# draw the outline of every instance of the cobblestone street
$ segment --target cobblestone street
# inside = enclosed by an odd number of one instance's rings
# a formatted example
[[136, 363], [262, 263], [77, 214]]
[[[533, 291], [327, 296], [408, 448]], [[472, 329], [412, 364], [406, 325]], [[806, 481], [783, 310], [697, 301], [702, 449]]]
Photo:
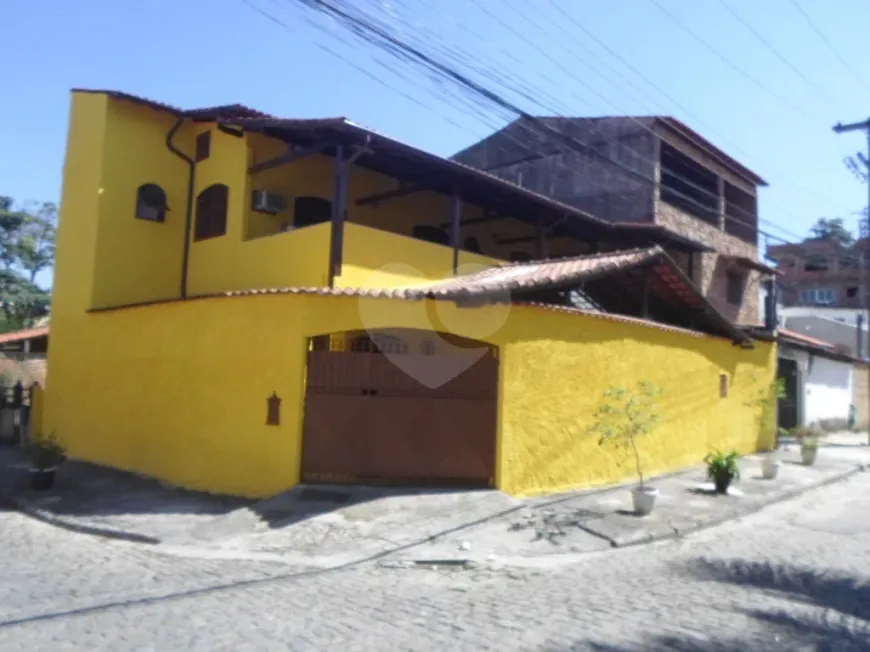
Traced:
[[0, 512], [0, 650], [210, 650], [591, 650], [602, 652], [665, 650], [870, 650], [870, 476], [866, 472], [744, 519], [677, 541], [552, 561], [537, 569], [471, 569], [393, 568], [374, 563], [314, 574], [277, 564], [174, 557], [145, 546], [107, 541], [52, 528], [12, 512]]

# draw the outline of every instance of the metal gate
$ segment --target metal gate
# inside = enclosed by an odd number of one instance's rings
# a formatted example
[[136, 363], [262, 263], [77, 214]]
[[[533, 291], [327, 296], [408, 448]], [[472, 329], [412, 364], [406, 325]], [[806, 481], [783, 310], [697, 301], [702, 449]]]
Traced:
[[[497, 407], [498, 360], [491, 354], [460, 361], [454, 356], [403, 354], [399, 367], [395, 358], [376, 351], [315, 351], [308, 352], [308, 373], [304, 420], [302, 480], [308, 482], [417, 485], [494, 486], [495, 451]], [[431, 380], [444, 377], [446, 381], [431, 388], [416, 378]], [[451, 375], [457, 367], [461, 373]]]
[[798, 380], [798, 366], [796, 361], [784, 358], [778, 358], [777, 377], [785, 380], [785, 397], [778, 400], [778, 428], [791, 429], [797, 427], [800, 419], [799, 415]]

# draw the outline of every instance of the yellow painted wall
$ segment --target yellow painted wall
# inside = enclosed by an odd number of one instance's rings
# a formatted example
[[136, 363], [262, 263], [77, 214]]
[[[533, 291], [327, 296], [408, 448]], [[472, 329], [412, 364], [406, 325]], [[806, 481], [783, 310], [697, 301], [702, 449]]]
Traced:
[[[665, 385], [664, 423], [642, 446], [650, 473], [697, 463], [714, 446], [748, 453], [764, 445], [755, 421], [760, 409], [746, 404], [773, 375], [773, 347], [761, 342], [754, 351], [742, 351], [723, 339], [681, 334], [595, 317], [563, 314], [529, 307], [464, 309], [441, 303], [287, 295], [264, 295], [251, 297], [202, 299], [88, 314], [79, 330], [59, 347], [53, 342], [51, 354], [64, 362], [51, 369], [51, 392], [47, 393], [46, 426], [70, 443], [72, 456], [153, 475], [186, 487], [249, 496], [267, 496], [293, 486], [299, 478], [305, 355], [309, 335], [365, 328], [439, 328], [501, 346], [498, 487], [516, 495], [606, 483], [630, 476], [632, 470], [622, 450], [600, 446], [587, 431], [598, 396], [607, 385], [646, 379]], [[275, 391], [283, 400], [281, 426], [265, 426], [266, 400]], [[730, 397], [719, 399], [719, 373], [733, 375]]]
[[[188, 166], [166, 148], [166, 137], [176, 120], [169, 114], [122, 101], [109, 101], [107, 107], [102, 164], [93, 301], [93, 307], [116, 305], [179, 297], [180, 291], [188, 179]], [[159, 223], [135, 218], [137, 188], [144, 183], [156, 183], [165, 190], [169, 207], [165, 222]], [[174, 140], [183, 149], [190, 149], [190, 128], [180, 131]]]
[[[267, 496], [298, 482], [305, 356], [308, 336], [364, 328], [433, 328], [499, 345], [501, 362], [498, 484], [515, 495], [605, 483], [630, 475], [622, 450], [599, 447], [586, 431], [599, 395], [608, 384], [631, 384], [644, 378], [665, 385], [665, 422], [643, 445], [649, 471], [663, 471], [698, 462], [713, 446], [748, 452], [764, 446], [755, 420], [761, 409], [748, 400], [773, 378], [773, 347], [761, 342], [754, 351], [743, 351], [720, 339], [692, 336], [599, 318], [545, 311], [529, 307], [460, 309], [451, 304], [285, 295], [205, 299], [94, 313], [89, 308], [178, 296], [187, 172], [162, 144], [172, 122], [161, 113], [96, 94], [74, 94], [61, 206], [48, 373], [52, 390], [45, 395], [45, 427], [71, 444], [71, 455], [153, 475], [188, 487], [249, 496]], [[190, 294], [287, 285], [323, 285], [327, 274], [329, 225], [320, 225], [260, 238], [247, 238], [248, 232], [267, 228], [250, 215], [247, 165], [262, 155], [246, 141], [214, 130], [211, 157], [197, 167], [197, 191], [217, 181], [231, 186], [228, 235], [191, 244]], [[358, 212], [352, 204], [342, 285], [408, 284], [451, 274], [451, 250], [371, 228], [410, 229], [413, 223], [438, 223], [449, 215], [447, 198], [422, 193]], [[151, 180], [167, 189], [170, 211], [166, 224], [135, 220], [135, 188]], [[353, 173], [352, 197], [395, 187], [372, 173]], [[265, 399], [276, 391], [284, 400], [281, 426], [265, 426]], [[180, 145], [191, 148], [195, 134], [209, 125], [187, 125], [178, 136]], [[719, 399], [719, 373], [733, 376], [731, 396]], [[327, 165], [318, 179], [305, 181], [306, 192], [332, 178]], [[415, 270], [382, 270], [383, 263], [411, 264]], [[500, 223], [480, 225], [481, 238], [490, 237]], [[282, 180], [302, 163], [271, 171]], [[474, 255], [463, 255], [462, 262], [488, 262]]]
[[[189, 166], [166, 147], [166, 138], [176, 121], [174, 114], [94, 93], [74, 93], [62, 206], [56, 296], [53, 317], [63, 312], [64, 301], [73, 301], [77, 310], [133, 304], [180, 297]], [[214, 124], [185, 122], [173, 140], [183, 152], [193, 155], [196, 135], [208, 130], [211, 136], [210, 156], [196, 164], [194, 198], [215, 182], [229, 186], [228, 222], [226, 235], [195, 242], [191, 232], [187, 292], [191, 296], [227, 291], [276, 287], [326, 285], [328, 277], [330, 227], [328, 223], [281, 233], [281, 224], [293, 221], [293, 200], [299, 196], [333, 197], [334, 171], [332, 158], [316, 156], [251, 175], [248, 167], [283, 153], [284, 143], [252, 132], [239, 137], [217, 130]], [[415, 225], [443, 225], [450, 220], [451, 198], [429, 191], [414, 193], [373, 206], [356, 206], [357, 198], [397, 188], [398, 180], [358, 167], [351, 168], [344, 264], [338, 284], [352, 287], [405, 285], [452, 276], [452, 249], [408, 237]], [[535, 242], [498, 244], [499, 239], [534, 235], [534, 228], [515, 219], [463, 226], [462, 238], [475, 237], [487, 256], [461, 252], [460, 271], [472, 271], [508, 258], [513, 250], [534, 254]], [[136, 189], [144, 183], [156, 183], [166, 191], [169, 209], [165, 223], [135, 219]], [[287, 213], [271, 217], [251, 210], [251, 193], [255, 188], [280, 192], [289, 200]], [[552, 240], [552, 255], [579, 253], [583, 244], [565, 239]], [[462, 203], [463, 220], [482, 216], [483, 207]], [[73, 277], [78, 287], [70, 289]]]

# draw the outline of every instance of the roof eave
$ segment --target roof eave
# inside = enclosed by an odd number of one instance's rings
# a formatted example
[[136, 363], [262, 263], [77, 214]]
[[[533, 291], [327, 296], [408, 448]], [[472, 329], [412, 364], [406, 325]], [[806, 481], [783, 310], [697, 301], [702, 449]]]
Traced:
[[768, 187], [769, 183], [762, 177], [735, 159], [684, 123], [670, 116], [654, 116], [655, 123], [663, 125], [681, 137], [711, 154], [722, 165], [734, 173], [759, 187]]

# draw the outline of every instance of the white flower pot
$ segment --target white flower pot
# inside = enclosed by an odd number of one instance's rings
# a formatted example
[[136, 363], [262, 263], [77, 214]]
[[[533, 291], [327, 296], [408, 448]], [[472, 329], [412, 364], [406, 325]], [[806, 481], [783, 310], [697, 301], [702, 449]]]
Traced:
[[769, 456], [768, 458], [764, 459], [762, 463], [762, 477], [767, 480], [774, 480], [777, 476], [782, 463], [778, 460]]
[[656, 498], [660, 492], [656, 489], [651, 487], [642, 487], [637, 486], [632, 491], [632, 496], [634, 511], [636, 515], [643, 516], [650, 514], [653, 510]]

